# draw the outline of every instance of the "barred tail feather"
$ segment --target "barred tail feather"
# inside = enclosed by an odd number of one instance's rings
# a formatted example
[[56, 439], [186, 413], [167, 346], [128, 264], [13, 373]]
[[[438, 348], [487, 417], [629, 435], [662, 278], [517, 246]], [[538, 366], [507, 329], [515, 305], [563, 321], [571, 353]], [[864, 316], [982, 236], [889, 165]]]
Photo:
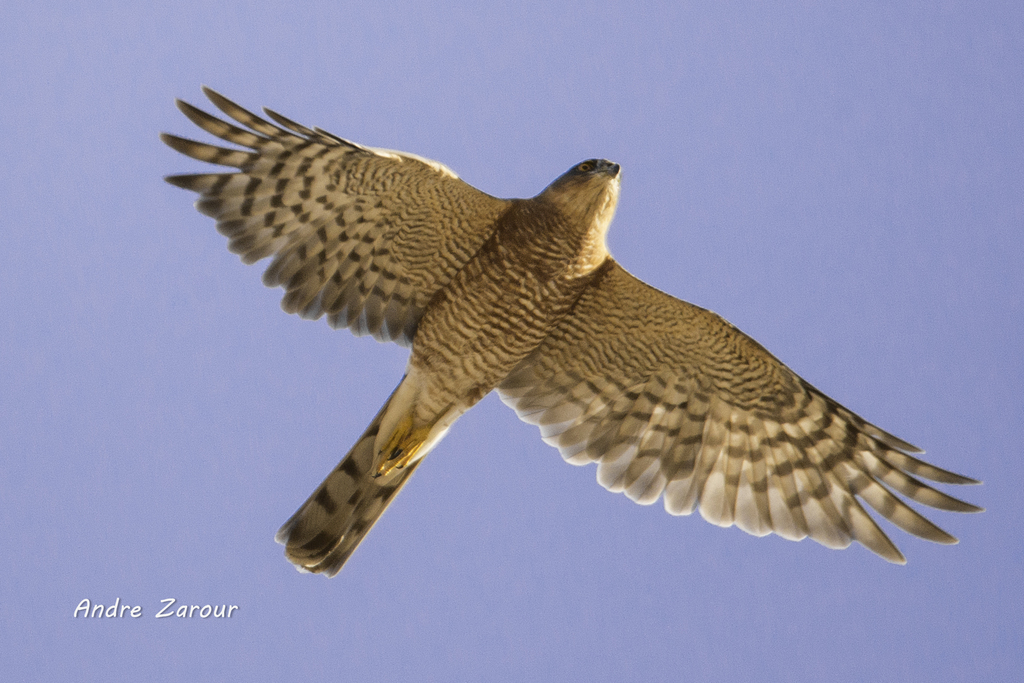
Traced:
[[300, 571], [322, 573], [329, 577], [336, 575], [345, 562], [412, 474], [419, 462], [415, 461], [400, 469], [394, 469], [385, 475], [374, 477], [373, 467], [375, 444], [382, 418], [392, 402], [390, 397], [360, 439], [310, 497], [276, 534], [276, 541], [286, 546], [285, 555]]

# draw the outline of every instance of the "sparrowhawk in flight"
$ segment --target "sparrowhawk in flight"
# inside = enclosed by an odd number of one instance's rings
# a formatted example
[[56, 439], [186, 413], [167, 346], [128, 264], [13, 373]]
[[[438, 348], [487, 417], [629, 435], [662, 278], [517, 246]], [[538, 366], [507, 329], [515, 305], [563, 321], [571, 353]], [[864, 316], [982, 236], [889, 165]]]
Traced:
[[266, 110], [267, 121], [206, 88], [203, 92], [232, 122], [222, 120], [179, 100], [178, 107], [195, 125], [238, 148], [221, 147], [165, 134], [162, 141], [191, 158], [235, 169], [229, 172], [168, 176], [169, 183], [198, 193], [197, 209], [211, 218], [246, 264], [271, 256], [263, 283], [284, 288], [283, 310], [412, 348], [405, 376], [355, 445], [277, 534], [289, 560], [303, 570], [334, 576], [414, 471], [463, 413], [493, 390], [571, 464], [597, 463], [598, 482], [644, 505], [662, 499], [667, 512], [683, 516], [696, 510], [711, 523], [796, 540], [809, 537], [830, 548], [844, 548], [855, 540], [892, 563], [906, 560], [862, 504], [906, 531], [939, 544], [957, 541], [899, 498], [961, 513], [980, 510], [921, 481], [968, 485], [976, 481], [918, 460], [919, 449], [869, 423], [811, 386], [756, 342], [716, 314], [665, 294], [632, 276], [609, 255], [605, 240], [619, 197], [620, 165], [595, 158], [575, 165], [532, 199], [498, 199], [469, 186], [446, 166], [411, 154], [363, 146]]

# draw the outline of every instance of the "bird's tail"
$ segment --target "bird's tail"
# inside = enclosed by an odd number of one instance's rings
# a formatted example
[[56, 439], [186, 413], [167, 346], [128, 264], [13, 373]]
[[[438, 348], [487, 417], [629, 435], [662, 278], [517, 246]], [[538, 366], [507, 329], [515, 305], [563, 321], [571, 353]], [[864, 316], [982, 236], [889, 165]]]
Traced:
[[[286, 546], [285, 555], [299, 570], [334, 576], [339, 570], [415, 470], [421, 459], [412, 460], [403, 466], [384, 470], [374, 466], [375, 447], [382, 420], [398, 393], [396, 389], [355, 445], [310, 497], [282, 527], [276, 535], [276, 540]], [[420, 449], [420, 458], [427, 453]]]

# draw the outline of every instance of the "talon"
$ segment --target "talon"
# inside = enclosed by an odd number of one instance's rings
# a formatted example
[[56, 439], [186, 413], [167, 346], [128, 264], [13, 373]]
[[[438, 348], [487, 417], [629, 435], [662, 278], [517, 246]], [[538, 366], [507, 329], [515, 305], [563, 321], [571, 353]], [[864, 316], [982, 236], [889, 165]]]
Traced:
[[422, 442], [405, 451], [399, 450], [394, 451], [389, 457], [382, 462], [377, 471], [377, 476], [384, 476], [396, 469], [403, 469], [413, 461], [416, 454], [420, 449]]
[[[430, 433], [430, 427], [413, 428], [411, 416], [405, 416], [390, 437], [379, 455], [380, 461], [376, 469], [375, 477], [384, 476], [397, 469], [403, 469], [415, 460], [417, 454], [420, 450]], [[389, 454], [385, 457], [381, 458], [385, 453]]]

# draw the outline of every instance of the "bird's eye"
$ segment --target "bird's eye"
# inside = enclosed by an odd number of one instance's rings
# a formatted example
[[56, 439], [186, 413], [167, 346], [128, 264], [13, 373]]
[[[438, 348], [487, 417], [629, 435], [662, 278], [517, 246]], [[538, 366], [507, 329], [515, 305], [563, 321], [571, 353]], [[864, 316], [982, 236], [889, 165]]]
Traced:
[[592, 171], [595, 165], [589, 162], [585, 162], [580, 164], [577, 168], [578, 171], [586, 173]]

